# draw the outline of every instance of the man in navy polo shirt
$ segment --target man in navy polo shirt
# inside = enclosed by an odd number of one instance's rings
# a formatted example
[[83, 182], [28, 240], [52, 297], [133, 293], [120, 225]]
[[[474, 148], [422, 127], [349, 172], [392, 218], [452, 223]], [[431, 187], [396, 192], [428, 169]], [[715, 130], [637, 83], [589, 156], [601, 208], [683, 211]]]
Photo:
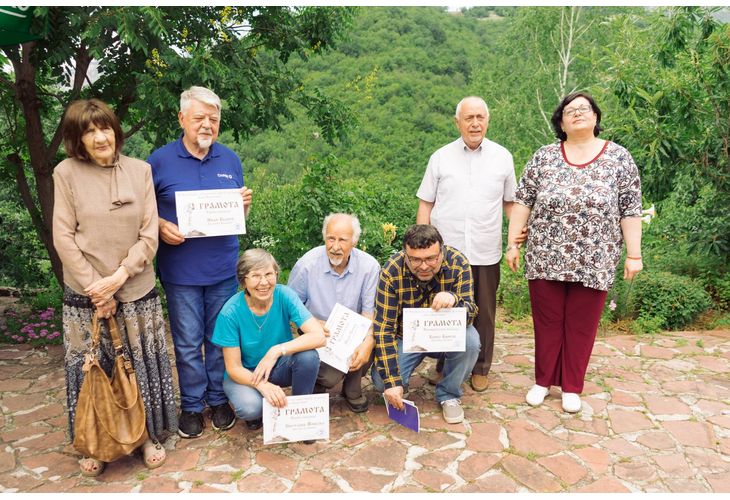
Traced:
[[186, 439], [201, 436], [204, 427], [203, 412], [207, 404], [210, 408], [213, 429], [229, 430], [235, 423], [235, 416], [229, 405], [222, 386], [224, 367], [221, 348], [211, 342], [216, 318], [222, 306], [237, 291], [236, 266], [239, 248], [238, 239], [236, 235], [185, 239], [178, 229], [175, 200], [176, 191], [240, 188], [246, 215], [252, 199], [252, 190], [245, 188], [241, 161], [232, 150], [215, 142], [218, 136], [221, 116], [220, 98], [208, 88], [193, 86], [181, 94], [178, 118], [183, 131], [179, 139], [155, 150], [147, 160], [151, 164], [158, 208], [160, 241], [157, 256], [157, 270], [166, 295], [170, 325], [175, 351], [181, 398], [181, 411], [178, 434]]

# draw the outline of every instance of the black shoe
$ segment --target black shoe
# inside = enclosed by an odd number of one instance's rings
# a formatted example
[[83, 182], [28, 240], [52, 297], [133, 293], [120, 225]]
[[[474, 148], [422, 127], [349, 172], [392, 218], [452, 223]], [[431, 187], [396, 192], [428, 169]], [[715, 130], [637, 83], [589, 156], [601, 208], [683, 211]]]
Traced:
[[179, 419], [178, 434], [184, 438], [195, 438], [201, 436], [203, 432], [204, 424], [202, 413], [186, 411], [182, 411]]
[[367, 412], [368, 408], [368, 403], [367, 399], [362, 403], [354, 403], [345, 397], [346, 404], [350, 410], [354, 413], [360, 413]]
[[212, 425], [215, 430], [227, 430], [233, 427], [235, 423], [235, 415], [228, 402], [211, 407], [212, 413]]
[[317, 441], [315, 440], [305, 440], [301, 443], [308, 445], [314, 444]]
[[345, 400], [346, 404], [351, 411], [355, 413], [362, 413], [368, 411], [368, 402], [367, 398], [364, 398], [364, 402], [360, 403], [355, 403], [348, 399], [343, 389], [340, 393]]
[[263, 424], [263, 422], [261, 418], [258, 419], [246, 421], [246, 425], [249, 430], [253, 431], [257, 430], [261, 428]]

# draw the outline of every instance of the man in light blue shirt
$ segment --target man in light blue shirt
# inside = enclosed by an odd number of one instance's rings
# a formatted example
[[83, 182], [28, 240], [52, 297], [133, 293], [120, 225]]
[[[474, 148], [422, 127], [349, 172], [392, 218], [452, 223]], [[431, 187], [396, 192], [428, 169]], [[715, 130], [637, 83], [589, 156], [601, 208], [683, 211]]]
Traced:
[[[313, 248], [299, 259], [290, 273], [288, 284], [298, 295], [309, 311], [324, 325], [336, 302], [372, 320], [374, 316], [374, 302], [380, 267], [376, 259], [368, 254], [355, 248], [359, 240], [361, 229], [358, 217], [348, 214], [334, 213], [325, 217], [322, 231], [325, 245]], [[344, 379], [342, 392], [349, 408], [356, 413], [368, 411], [368, 399], [362, 394], [361, 379], [366, 372], [372, 360], [372, 354], [375, 343], [371, 328], [365, 339], [352, 355], [349, 372], [345, 374], [325, 363], [321, 363], [315, 392], [324, 392]]]

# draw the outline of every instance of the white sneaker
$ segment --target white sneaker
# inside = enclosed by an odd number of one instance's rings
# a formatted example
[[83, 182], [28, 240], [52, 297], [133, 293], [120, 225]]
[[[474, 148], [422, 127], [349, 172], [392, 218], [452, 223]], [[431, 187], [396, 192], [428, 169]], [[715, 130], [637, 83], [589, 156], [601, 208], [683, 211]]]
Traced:
[[442, 411], [444, 420], [448, 423], [453, 424], [462, 422], [464, 417], [464, 413], [460, 403], [460, 399], [450, 399], [440, 403], [442, 407]]
[[533, 406], [538, 406], [543, 403], [545, 398], [549, 392], [549, 388], [545, 387], [535, 384], [528, 392], [525, 398], [527, 403]]
[[581, 401], [579, 395], [575, 393], [562, 393], [562, 407], [566, 412], [571, 413], [575, 413], [581, 410]]

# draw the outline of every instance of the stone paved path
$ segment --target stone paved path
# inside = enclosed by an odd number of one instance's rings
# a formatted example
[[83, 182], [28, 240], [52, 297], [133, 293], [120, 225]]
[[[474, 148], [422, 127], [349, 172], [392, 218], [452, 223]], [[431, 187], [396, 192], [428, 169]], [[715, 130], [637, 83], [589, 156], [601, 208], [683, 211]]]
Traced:
[[589, 369], [582, 412], [572, 416], [561, 411], [559, 393], [554, 388], [543, 407], [531, 408], [523, 402], [524, 391], [532, 385], [532, 338], [501, 333], [498, 338], [490, 389], [480, 395], [467, 388], [464, 399], [466, 422], [455, 425], [445, 424], [433, 399], [433, 388], [424, 381], [431, 362], [424, 364], [412, 381], [410, 397], [420, 406], [422, 430], [420, 435], [390, 422], [379, 398], [368, 386], [371, 408], [366, 414], [352, 415], [334, 390], [331, 394], [331, 440], [310, 445], [298, 444], [262, 446], [261, 431], [250, 432], [240, 422], [228, 432], [213, 432], [208, 421], [205, 434], [200, 439], [184, 440], [174, 436], [166, 441], [169, 458], [164, 467], [148, 472], [137, 455], [113, 462], [97, 480], [79, 476], [76, 455], [67, 442], [62, 348], [38, 349], [0, 345], [1, 410], [0, 492], [212, 492], [217, 491], [240, 492], [527, 492], [730, 492], [730, 332], [682, 332], [653, 337], [618, 336], [598, 338]]

